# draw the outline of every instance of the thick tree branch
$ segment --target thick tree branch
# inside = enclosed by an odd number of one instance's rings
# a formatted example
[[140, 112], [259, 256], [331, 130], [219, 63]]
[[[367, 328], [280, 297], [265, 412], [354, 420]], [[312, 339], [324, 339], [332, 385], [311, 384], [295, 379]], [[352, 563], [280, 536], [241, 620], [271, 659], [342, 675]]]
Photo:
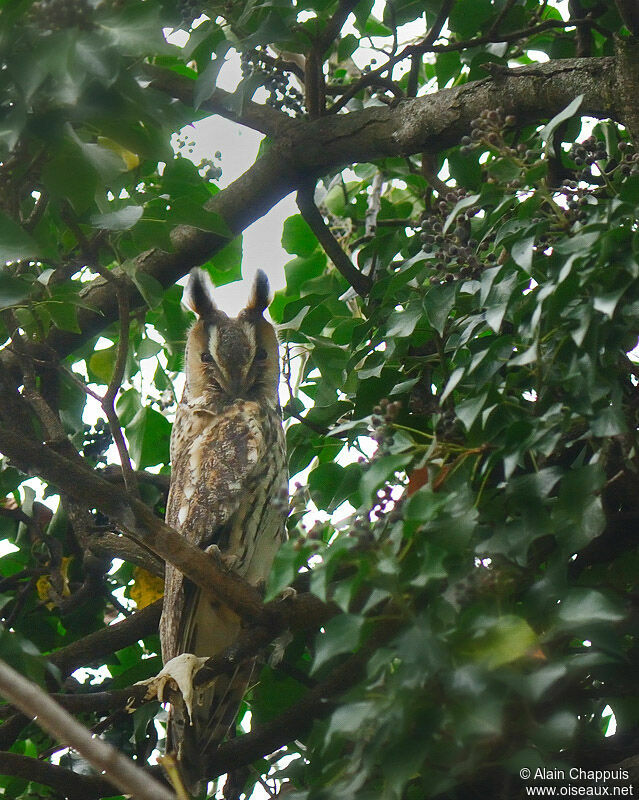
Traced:
[[175, 795], [163, 785], [135, 765], [105, 741], [92, 737], [91, 733], [56, 703], [41, 689], [0, 660], [0, 693], [27, 715], [35, 719], [40, 727], [66, 746], [71, 747], [85, 757], [99, 772], [103, 772], [114, 786], [140, 800], [175, 800]]
[[[486, 108], [502, 107], [505, 114], [514, 114], [520, 125], [547, 118], [561, 111], [579, 94], [583, 94], [581, 113], [623, 119], [626, 111], [623, 99], [619, 96], [614, 57], [558, 60], [511, 70], [495, 79], [488, 78], [421, 97], [402, 100], [392, 108], [378, 106], [347, 114], [324, 117], [312, 122], [292, 121], [276, 139], [270, 150], [236, 181], [213, 198], [207, 206], [208, 210], [220, 214], [234, 234], [238, 233], [265, 213], [302, 182], [339, 166], [393, 156], [438, 151], [451, 146], [470, 131], [470, 122]], [[185, 226], [178, 226], [172, 232], [173, 252], [169, 253], [156, 249], [148, 251], [136, 259], [135, 267], [168, 287], [195, 265], [202, 263], [229, 242], [224, 237]], [[79, 309], [78, 321], [83, 333], [77, 334], [53, 329], [47, 341], [60, 356], [65, 356], [117, 318], [117, 301], [104, 280], [96, 280], [86, 291], [82, 301], [101, 312]], [[131, 306], [140, 305], [143, 301], [135, 289], [130, 288]], [[5, 354], [5, 366], [11, 365]]]
[[77, 501], [98, 508], [127, 533], [139, 542], [173, 564], [208, 595], [217, 600], [223, 599], [225, 603], [245, 619], [256, 619], [263, 610], [263, 605], [258, 591], [244, 580], [218, 566], [213, 558], [191, 544], [157, 517], [147, 506], [134, 498], [130, 498], [82, 464], [66, 459], [50, 447], [0, 428], [0, 450], [25, 471], [35, 469], [39, 475]]
[[295, 630], [307, 626], [312, 614], [333, 613], [330, 605], [311, 595], [297, 597], [264, 605], [258, 590], [242, 578], [220, 566], [215, 559], [191, 544], [161, 520], [145, 505], [135, 498], [130, 498], [81, 463], [67, 459], [48, 446], [0, 427], [0, 451], [24, 471], [35, 470], [38, 475], [79, 502], [99, 509], [136, 540], [176, 567], [208, 596], [217, 601], [221, 600], [250, 624], [261, 625], [281, 632], [285, 626]]

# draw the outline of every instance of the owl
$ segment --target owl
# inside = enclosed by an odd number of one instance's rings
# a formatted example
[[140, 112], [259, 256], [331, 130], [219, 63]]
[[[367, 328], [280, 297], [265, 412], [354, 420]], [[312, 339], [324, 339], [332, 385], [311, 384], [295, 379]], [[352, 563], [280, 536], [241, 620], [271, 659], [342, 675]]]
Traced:
[[[262, 317], [269, 300], [269, 284], [264, 272], [258, 271], [246, 306], [236, 318], [230, 318], [214, 303], [212, 282], [207, 272], [197, 268], [190, 273], [182, 301], [199, 317], [188, 333], [184, 360], [186, 382], [171, 436], [171, 480], [165, 520], [193, 544], [216, 552], [225, 564], [256, 586], [265, 581], [285, 532], [285, 513], [280, 499], [287, 484], [285, 442], [278, 401], [279, 364], [277, 338], [273, 326]], [[190, 704], [173, 703], [167, 728], [167, 752], [176, 753], [185, 784], [193, 791], [204, 774], [206, 762], [233, 723], [254, 664], [241, 665], [233, 676], [221, 675]], [[241, 619], [221, 602], [211, 602], [173, 566], [166, 564], [165, 595], [160, 627], [163, 662], [185, 653], [203, 657], [212, 657], [233, 643], [241, 629]]]

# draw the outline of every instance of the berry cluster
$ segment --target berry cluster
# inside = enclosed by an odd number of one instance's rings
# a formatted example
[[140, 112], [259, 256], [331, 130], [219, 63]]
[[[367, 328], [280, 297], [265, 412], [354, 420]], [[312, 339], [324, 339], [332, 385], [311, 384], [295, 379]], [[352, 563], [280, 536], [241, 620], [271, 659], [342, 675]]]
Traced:
[[385, 397], [380, 400], [379, 405], [374, 406], [371, 422], [373, 428], [372, 437], [377, 443], [380, 450], [385, 447], [389, 447], [393, 442], [392, 425], [401, 409], [401, 402], [397, 401], [391, 401]]
[[481, 146], [494, 148], [515, 156], [519, 151], [508, 146], [504, 138], [505, 131], [515, 125], [517, 119], [512, 115], [505, 115], [503, 108], [482, 111], [479, 117], [471, 121], [471, 136], [464, 136], [461, 140], [461, 154], [468, 155], [476, 147]]
[[94, 463], [106, 463], [105, 453], [111, 444], [112, 440], [111, 432], [105, 420], [101, 418], [98, 419], [93, 427], [85, 425], [83, 429], [83, 446], [82, 450], [84, 457], [90, 460]]
[[[596, 164], [599, 165], [603, 162], [607, 162], [609, 157], [606, 148], [605, 142], [601, 140], [597, 140], [594, 136], [590, 136], [583, 142], [578, 142], [573, 145], [569, 151], [569, 155], [572, 159], [578, 168], [576, 175], [577, 178], [585, 181], [592, 181], [592, 176], [591, 167]], [[603, 168], [599, 166], [599, 171], [602, 172]]]
[[[222, 176], [223, 172], [222, 167], [211, 159], [204, 158], [199, 161], [198, 170], [200, 174], [205, 180], [212, 181], [218, 180]], [[221, 155], [218, 150], [215, 155], [215, 159], [220, 159]]]
[[38, 25], [45, 30], [56, 30], [76, 27], [89, 30], [92, 26], [92, 10], [88, 0], [40, 0], [33, 4], [31, 11]]
[[264, 87], [269, 93], [266, 103], [270, 106], [283, 111], [289, 111], [296, 116], [301, 116], [304, 112], [304, 97], [295, 87], [290, 85], [288, 76], [274, 64], [271, 58], [267, 58], [265, 53], [257, 49], [241, 53], [241, 69], [243, 79], [254, 75], [259, 77]]
[[186, 134], [182, 134], [176, 137], [176, 143], [178, 152], [182, 155], [186, 154], [187, 156], [193, 154], [195, 146], [195, 141], [187, 136]]
[[[573, 179], [566, 179], [562, 181], [559, 191], [566, 199], [566, 218], [571, 222], [584, 222], [587, 218], [585, 207], [588, 203], [588, 198], [589, 190], [579, 185], [578, 181]], [[549, 237], [548, 233], [541, 233], [538, 241], [543, 242], [547, 241]], [[541, 217], [536, 217], [535, 221], [541, 222]]]
[[[472, 237], [471, 219], [477, 211], [473, 206], [459, 213], [455, 221], [455, 227], [444, 234], [443, 229], [446, 218], [457, 202], [464, 197], [465, 191], [460, 188], [454, 188], [441, 197], [434, 209], [422, 215], [420, 239], [423, 251], [433, 256], [433, 265], [438, 274], [431, 277], [430, 283], [451, 282], [457, 278], [464, 280], [478, 278], [486, 264], [478, 257], [478, 250], [489, 246], [487, 242], [480, 244]], [[492, 252], [485, 256], [485, 262], [494, 262], [496, 257]]]
[[634, 145], [630, 142], [622, 141], [618, 143], [618, 148], [622, 155], [622, 160], [618, 167], [621, 174], [625, 177], [631, 175], [639, 175], [639, 153], [636, 152]]

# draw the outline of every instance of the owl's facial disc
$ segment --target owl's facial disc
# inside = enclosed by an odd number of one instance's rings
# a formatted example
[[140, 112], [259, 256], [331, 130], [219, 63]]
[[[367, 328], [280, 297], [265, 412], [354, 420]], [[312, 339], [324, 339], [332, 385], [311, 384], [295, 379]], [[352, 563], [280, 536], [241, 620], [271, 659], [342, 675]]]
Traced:
[[216, 393], [227, 395], [231, 399], [256, 399], [263, 385], [263, 375], [269, 356], [267, 350], [257, 342], [255, 326], [248, 321], [225, 318], [207, 326], [207, 347], [201, 353], [200, 358], [205, 376], [205, 382], [209, 389]]

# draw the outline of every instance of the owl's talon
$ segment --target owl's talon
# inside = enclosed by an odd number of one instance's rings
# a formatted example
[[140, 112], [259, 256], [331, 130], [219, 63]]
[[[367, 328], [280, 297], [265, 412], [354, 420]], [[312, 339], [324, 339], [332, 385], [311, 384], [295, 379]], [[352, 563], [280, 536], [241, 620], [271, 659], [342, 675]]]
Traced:
[[147, 690], [143, 700], [147, 701], [155, 698], [164, 703], [164, 694], [167, 684], [181, 693], [187, 712], [190, 723], [192, 725], [192, 712], [195, 696], [193, 684], [193, 678], [207, 660], [207, 657], [199, 657], [189, 653], [183, 653], [168, 661], [160, 672], [152, 678], [138, 682], [134, 685], [147, 685]]
[[273, 648], [268, 662], [271, 667], [277, 667], [281, 662], [285, 654], [285, 650], [293, 639], [293, 634], [289, 631], [285, 631], [277, 637], [273, 643]]
[[297, 596], [297, 590], [289, 585], [279, 592], [276, 599], [280, 600], [284, 600], [292, 598]]
[[241, 560], [239, 556], [231, 553], [223, 553], [216, 544], [212, 544], [205, 549], [206, 553], [214, 558], [220, 567], [227, 571], [231, 571], [236, 570]]

